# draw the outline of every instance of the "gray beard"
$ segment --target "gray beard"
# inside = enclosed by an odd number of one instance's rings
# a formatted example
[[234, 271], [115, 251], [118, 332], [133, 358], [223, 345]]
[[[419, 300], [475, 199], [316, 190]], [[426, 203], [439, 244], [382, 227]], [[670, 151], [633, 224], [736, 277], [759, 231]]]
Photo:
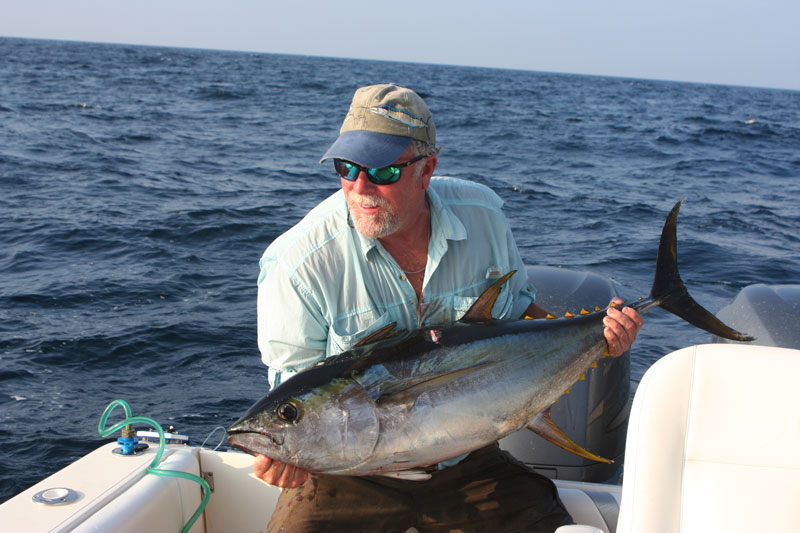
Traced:
[[400, 228], [400, 222], [398, 218], [391, 213], [387, 213], [377, 216], [367, 216], [359, 214], [355, 214], [351, 210], [351, 215], [356, 230], [362, 235], [368, 238], [377, 239], [393, 234]]
[[[359, 213], [356, 208], [350, 205], [350, 201], [348, 199], [348, 205], [353, 222], [356, 229], [360, 234], [368, 238], [377, 239], [388, 236], [400, 229], [401, 223], [399, 217], [387, 210], [379, 214], [370, 216]], [[386, 204], [376, 200], [375, 201], [378, 205], [386, 206]]]

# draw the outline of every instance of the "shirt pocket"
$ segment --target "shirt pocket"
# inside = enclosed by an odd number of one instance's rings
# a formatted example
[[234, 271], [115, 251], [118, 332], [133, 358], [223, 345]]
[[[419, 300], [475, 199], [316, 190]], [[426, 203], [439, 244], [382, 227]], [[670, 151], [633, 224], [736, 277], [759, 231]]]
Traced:
[[[390, 313], [386, 312], [376, 318], [369, 318], [362, 315], [338, 321], [329, 328], [327, 351], [327, 356], [335, 355], [351, 349], [362, 339], [393, 322], [392, 318]], [[373, 317], [377, 312], [372, 314]]]

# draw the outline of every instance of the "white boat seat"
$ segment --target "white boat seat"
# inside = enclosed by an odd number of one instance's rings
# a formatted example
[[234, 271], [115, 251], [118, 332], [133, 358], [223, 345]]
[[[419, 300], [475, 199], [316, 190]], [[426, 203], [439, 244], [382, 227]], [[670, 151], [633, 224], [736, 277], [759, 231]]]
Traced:
[[796, 350], [751, 345], [711, 344], [681, 349], [662, 358], [646, 372], [635, 395], [628, 428], [621, 506], [618, 527], [619, 533], [676, 532], [779, 532], [800, 530], [800, 391], [797, 380], [800, 375], [800, 353]]

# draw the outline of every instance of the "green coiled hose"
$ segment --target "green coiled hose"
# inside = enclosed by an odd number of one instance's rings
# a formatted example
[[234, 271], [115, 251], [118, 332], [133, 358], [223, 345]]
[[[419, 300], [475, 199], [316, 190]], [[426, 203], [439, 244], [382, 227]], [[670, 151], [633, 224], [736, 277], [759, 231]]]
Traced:
[[[98, 432], [101, 437], [106, 437], [126, 426], [136, 423], [144, 423], [156, 428], [159, 435], [159, 449], [145, 472], [159, 476], [169, 476], [187, 479], [199, 483], [203, 491], [203, 499], [195, 512], [181, 530], [181, 533], [187, 533], [202, 514], [210, 498], [210, 488], [206, 481], [199, 477], [189, 473], [171, 470], [158, 469], [165, 447], [165, 436], [161, 425], [152, 419], [145, 417], [133, 417], [128, 403], [123, 400], [115, 400], [107, 406], [101, 417], [98, 427]], [[119, 406], [123, 407], [126, 418], [110, 428], [106, 428], [107, 421], [112, 411]]]

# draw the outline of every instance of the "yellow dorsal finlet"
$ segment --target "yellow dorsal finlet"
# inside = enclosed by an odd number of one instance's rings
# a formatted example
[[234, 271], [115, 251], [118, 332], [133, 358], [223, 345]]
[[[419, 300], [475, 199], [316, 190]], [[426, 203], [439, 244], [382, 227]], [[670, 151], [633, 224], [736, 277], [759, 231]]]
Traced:
[[582, 308], [580, 312], [581, 315], [585, 315], [590, 314], [590, 311], [589, 311], [584, 308]]
[[553, 315], [549, 313], [548, 312], [545, 318], [549, 320], [549, 319], [553, 319], [557, 318]]
[[575, 315], [569, 312], [566, 312], [564, 316], [564, 317], [569, 318], [571, 318], [575, 316]]

